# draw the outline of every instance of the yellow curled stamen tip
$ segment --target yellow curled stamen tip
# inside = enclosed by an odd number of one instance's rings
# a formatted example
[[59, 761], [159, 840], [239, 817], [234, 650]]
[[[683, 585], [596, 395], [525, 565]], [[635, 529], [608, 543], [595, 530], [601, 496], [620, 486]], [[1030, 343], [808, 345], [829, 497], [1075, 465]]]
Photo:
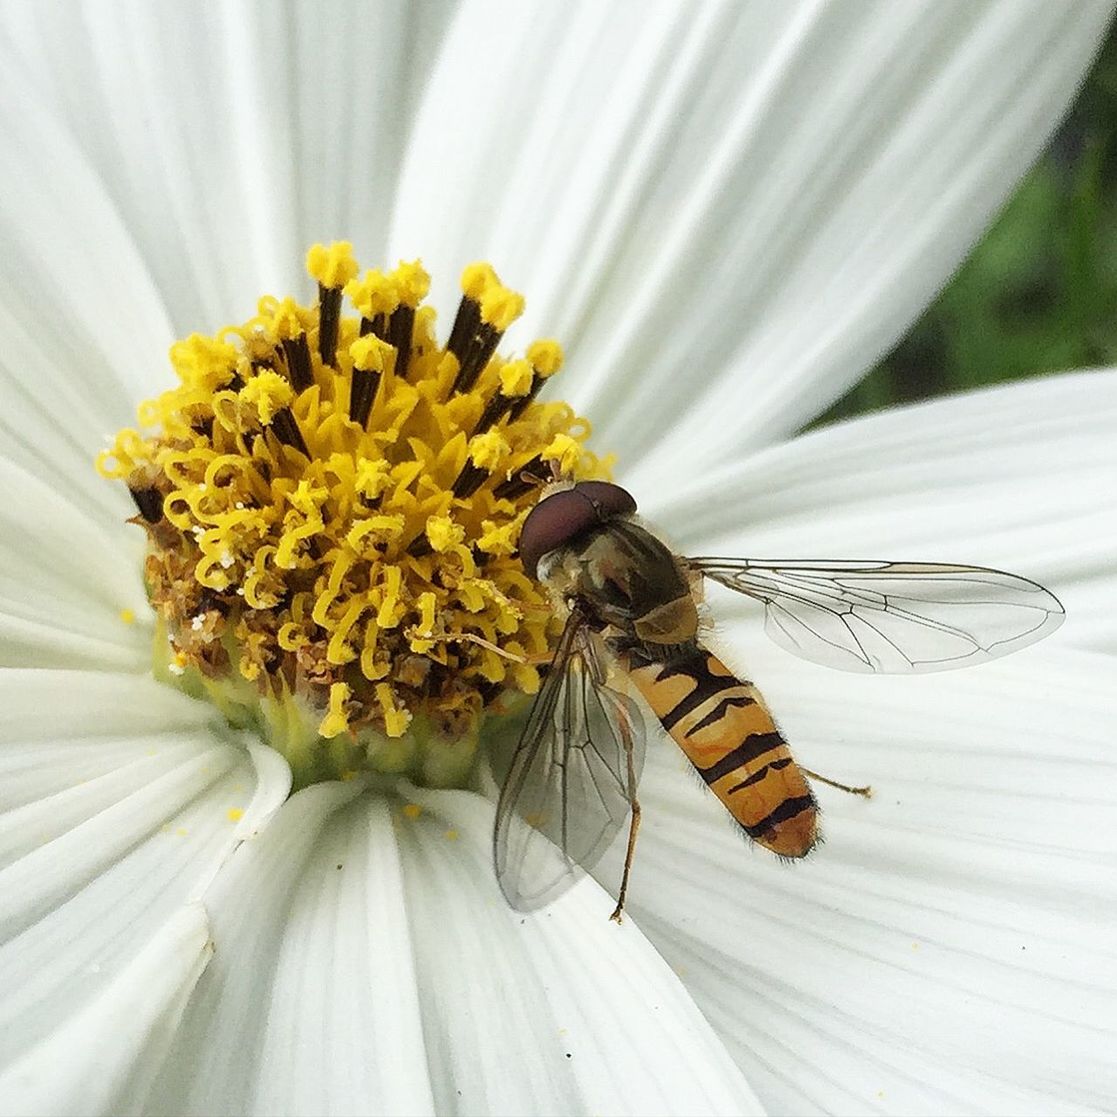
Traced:
[[294, 397], [294, 392], [288, 380], [280, 374], [272, 370], [264, 370], [248, 381], [238, 394], [240, 399], [254, 411], [261, 425], [267, 426], [271, 423], [277, 413], [289, 407]]
[[486, 289], [480, 298], [481, 315], [482, 321], [502, 333], [506, 331], [514, 321], [522, 315], [525, 304], [523, 296], [503, 286], [493, 285]]
[[519, 359], [506, 362], [502, 367], [499, 374], [501, 394], [507, 397], [514, 398], [522, 397], [530, 392], [534, 379], [533, 365], [529, 360]]
[[353, 342], [349, 350], [355, 368], [372, 372], [382, 372], [385, 366], [385, 357], [394, 351], [392, 347], [371, 333]]
[[305, 330], [299, 307], [292, 298], [285, 298], [275, 309], [271, 321], [271, 327], [277, 338], [281, 340], [292, 340], [303, 334]]
[[306, 258], [306, 268], [311, 277], [325, 288], [334, 289], [343, 287], [357, 275], [358, 265], [353, 253], [352, 244], [346, 241], [340, 241], [327, 246], [319, 243], [314, 245], [308, 250]]
[[491, 264], [483, 261], [479, 261], [466, 266], [461, 277], [461, 286], [463, 294], [468, 298], [479, 302], [486, 290], [491, 286], [500, 286], [500, 281]]
[[473, 464], [480, 468], [492, 471], [510, 454], [510, 446], [498, 431], [490, 431], [474, 437], [469, 444], [469, 457]]
[[451, 518], [444, 516], [432, 516], [426, 522], [425, 533], [432, 549], [437, 553], [445, 553], [461, 543], [465, 537], [465, 530], [462, 525], [454, 522]]
[[562, 347], [557, 341], [548, 339], [539, 339], [528, 346], [526, 357], [538, 375], [542, 377], [549, 377], [559, 371], [563, 365], [564, 355]]
[[400, 292], [394, 278], [378, 270], [369, 270], [362, 279], [353, 279], [344, 286], [344, 293], [361, 316], [367, 319], [372, 319], [382, 314], [391, 314], [400, 303]]
[[582, 445], [575, 439], [566, 434], [560, 434], [555, 436], [542, 453], [543, 460], [557, 463], [563, 475], [570, 475], [574, 473], [584, 451]]
[[428, 295], [430, 286], [430, 275], [422, 266], [419, 259], [409, 262], [401, 261], [392, 276], [402, 304], [414, 308]]

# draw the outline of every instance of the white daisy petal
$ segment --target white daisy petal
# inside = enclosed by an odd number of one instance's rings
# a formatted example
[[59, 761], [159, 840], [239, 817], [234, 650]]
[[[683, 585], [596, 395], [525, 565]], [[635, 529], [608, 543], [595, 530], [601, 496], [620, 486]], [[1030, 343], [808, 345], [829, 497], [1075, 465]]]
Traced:
[[[1048, 378], [974, 392], [897, 409], [827, 427], [723, 469], [696, 475], [688, 485], [654, 486], [642, 508], [684, 552], [783, 558], [855, 558], [964, 562], [999, 567], [1034, 578], [1055, 591], [1067, 609], [1068, 621], [1055, 640], [1080, 646], [1117, 649], [1117, 459], [1112, 433], [1117, 419], [1117, 371], [1104, 371]], [[740, 603], [711, 589], [715, 615], [727, 615]]]
[[[182, 907], [236, 847], [235, 821], [253, 805], [256, 781], [247, 751], [212, 735], [213, 711], [147, 679], [129, 675], [9, 670], [0, 673], [0, 786], [3, 790], [0, 846], [0, 1065], [10, 1076], [0, 1091], [11, 1110], [68, 1111], [83, 1074], [95, 1078], [105, 1099], [131, 1081], [131, 1056], [148, 1042], [148, 1033], [173, 1019], [198, 972], [205, 938], [197, 921], [178, 922]], [[74, 1044], [75, 1035], [111, 1037], [94, 1027], [123, 1019], [132, 1021], [119, 1035], [121, 1049], [110, 1061], [101, 1042]], [[63, 1048], [71, 1074], [44, 1080], [44, 1070]]]
[[471, 793], [415, 793], [429, 808], [415, 820], [354, 784], [321, 785], [298, 794], [257, 842], [246, 844], [206, 897], [217, 952], [186, 1015], [181, 1043], [144, 1107], [161, 1112], [197, 1112], [220, 1106], [241, 1112], [492, 1112], [760, 1112], [747, 1086], [681, 988], [633, 926], [617, 928], [607, 922], [608, 900], [592, 887], [534, 920], [508, 911], [487, 865], [491, 807]]
[[804, 665], [756, 672], [801, 762], [834, 777], [874, 785], [869, 802], [820, 787], [826, 842], [808, 861], [784, 866], [758, 848], [748, 849], [711, 796], [700, 791], [668, 743], [653, 751], [640, 793], [645, 814], [631, 908], [685, 981], [773, 1113], [859, 1112], [1071, 1114], [1106, 1109], [1117, 1088], [1112, 1057], [1117, 972], [1110, 942], [1117, 895], [1109, 865], [1117, 837], [1110, 740], [1115, 706], [1111, 659], [1091, 653], [1069, 652], [938, 676], [902, 680], [845, 676]]
[[416, 803], [427, 804], [434, 818], [422, 814], [417, 825], [400, 827], [409, 910], [414, 912], [415, 952], [426, 1020], [433, 1022], [467, 1018], [478, 1034], [491, 1040], [480, 1047], [464, 1044], [452, 1029], [427, 1030], [431, 1066], [452, 1067], [449, 1079], [460, 1096], [449, 1093], [446, 1080], [435, 1079], [437, 1111], [469, 1113], [761, 1113], [760, 1106], [678, 981], [630, 920], [619, 928], [607, 919], [613, 901], [588, 881], [540, 913], [527, 917], [509, 910], [496, 885], [491, 866], [492, 808], [485, 800], [466, 792], [415, 791]]
[[187, 999], [210, 956], [207, 921], [202, 905], [194, 904], [179, 909], [144, 941], [139, 949], [82, 1009], [0, 1073], [0, 1113], [16, 1115], [35, 1113], [120, 1113], [116, 1100], [123, 1084], [137, 1082], [134, 1061], [140, 1050], [171, 1034]]
[[7, 496], [0, 509], [0, 664], [14, 666], [90, 667], [98, 670], [143, 669], [150, 664], [151, 612], [136, 572], [143, 561], [139, 530], [133, 529], [134, 539], [129, 539], [121, 518], [112, 529], [89, 517], [81, 506], [0, 455], [0, 488]]
[[218, 326], [250, 311], [259, 292], [305, 283], [302, 258], [311, 239], [337, 237], [355, 240], [363, 252], [379, 252], [413, 106], [453, 4], [355, 3], [300, 4], [278, 11], [268, 2], [227, 5], [181, 4], [165, 11], [143, 3], [71, 6], [9, 5], [5, 10], [12, 62], [70, 130], [132, 231], [181, 333]]
[[[153, 1112], [428, 1112], [431, 1107], [404, 914], [398, 902], [400, 887], [390, 826], [380, 842], [371, 840], [380, 821], [348, 806], [363, 788], [356, 782], [317, 785], [294, 796], [259, 838], [245, 844], [205, 897], [216, 953], [187, 1011], [175, 1046], [148, 1096], [134, 1099], [133, 1106]], [[360, 814], [364, 831], [353, 821]]]
[[0, 329], [6, 341], [0, 359], [0, 388], [5, 404], [0, 422], [5, 454], [57, 489], [79, 496], [92, 515], [113, 516], [119, 500], [91, 469], [92, 456], [117, 428], [134, 422], [134, 405], [152, 384], [151, 369], [166, 369], [166, 349], [172, 337], [167, 317], [123, 220], [67, 134], [6, 65], [0, 65], [0, 134], [5, 163], [11, 170], [0, 181], [0, 268], [4, 278], [4, 298], [0, 302]]
[[536, 5], [513, 8], [483, 1], [465, 5], [453, 26], [414, 131], [390, 244], [396, 251], [421, 249], [439, 281], [439, 306], [453, 298], [448, 287], [464, 262], [486, 256], [531, 298], [523, 330], [553, 332], [570, 345], [565, 390], [596, 422], [603, 447], [619, 450], [634, 475], [646, 453], [706, 461], [746, 443], [769, 443], [813, 417], [896, 339], [958, 263], [1044, 142], [1077, 87], [1110, 11], [1109, 4], [973, 3], [870, 4]]

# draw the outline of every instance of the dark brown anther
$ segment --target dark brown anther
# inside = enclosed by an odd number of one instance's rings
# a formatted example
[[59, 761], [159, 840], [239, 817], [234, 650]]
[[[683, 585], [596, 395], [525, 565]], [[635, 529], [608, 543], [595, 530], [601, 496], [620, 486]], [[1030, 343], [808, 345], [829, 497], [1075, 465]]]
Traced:
[[512, 477], [498, 485], [494, 490], [494, 496], [499, 499], [514, 499], [546, 483], [550, 478], [550, 470], [544, 463], [542, 457], [538, 455], [518, 469]]
[[361, 369], [353, 368], [350, 397], [349, 416], [352, 421], [365, 428], [375, 399], [382, 376], [380, 372]]
[[290, 408], [283, 408], [275, 414], [270, 427], [280, 442], [301, 452], [309, 459], [310, 454], [297, 422]]
[[319, 330], [318, 345], [319, 355], [323, 364], [332, 367], [336, 367], [336, 353], [339, 331], [342, 288], [328, 288], [319, 283], [318, 287], [319, 309]]
[[464, 296], [459, 305], [446, 348], [450, 352], [458, 359], [459, 363], [463, 361], [467, 345], [475, 334], [480, 323], [480, 302]]
[[519, 419], [526, 409], [535, 399], [546, 380], [535, 371], [531, 386], [527, 394], [514, 400], [508, 412], [508, 422], [514, 422]]
[[452, 389], [452, 394], [471, 390], [480, 374], [492, 356], [503, 334], [488, 324], [480, 322], [473, 336], [468, 341], [466, 351], [461, 360], [459, 370]]
[[301, 393], [313, 384], [311, 356], [308, 342], [305, 334], [300, 334], [297, 338], [283, 339], [282, 344], [287, 366], [288, 378], [296, 393]]
[[146, 522], [152, 524], [159, 523], [163, 518], [163, 495], [156, 487], [149, 487], [138, 489], [129, 488], [129, 491], [141, 515]]
[[488, 401], [473, 431], [474, 435], [483, 433], [490, 429], [504, 414], [512, 402], [510, 398], [499, 393]]
[[432, 547], [425, 533], [416, 537], [407, 548], [407, 553], [413, 557], [422, 557], [432, 553]]
[[401, 379], [406, 379], [410, 359], [415, 315], [415, 308], [401, 303], [392, 313], [389, 320], [387, 342], [396, 348], [397, 354], [394, 374]]
[[452, 490], [454, 497], [462, 499], [472, 496], [490, 475], [487, 470], [477, 466], [471, 462], [467, 461], [453, 485]]
[[366, 318], [361, 319], [359, 330], [359, 336], [364, 337], [371, 333], [383, 341], [388, 341], [388, 317], [384, 314], [377, 314], [372, 319]]

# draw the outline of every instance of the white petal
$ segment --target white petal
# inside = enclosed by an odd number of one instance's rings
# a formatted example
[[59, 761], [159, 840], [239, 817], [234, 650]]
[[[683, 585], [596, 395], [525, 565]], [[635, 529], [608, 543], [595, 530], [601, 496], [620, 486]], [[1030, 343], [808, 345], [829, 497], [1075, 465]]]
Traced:
[[618, 929], [607, 922], [608, 901], [592, 884], [536, 921], [509, 912], [492, 880], [487, 847], [492, 807], [469, 793], [416, 793], [429, 808], [415, 821], [353, 783], [313, 787], [293, 797], [259, 840], [246, 844], [207, 895], [216, 952], [186, 1015], [183, 1034], [145, 1108], [156, 1111], [459, 1113], [576, 1112], [760, 1112], [742, 1079], [679, 985], [632, 925]]
[[599, 5], [594, 3], [509, 6], [482, 1], [465, 5], [451, 30], [417, 122], [390, 242], [395, 251], [422, 251], [438, 279], [441, 306], [462, 264], [483, 255], [530, 297], [521, 337], [538, 330], [559, 335], [571, 352], [562, 393], [590, 412], [604, 449], [618, 449], [632, 473], [652, 451], [689, 463], [775, 440], [815, 415], [895, 341], [958, 263], [1059, 120], [1084, 71], [1108, 16], [1109, 5], [1025, 3]]
[[[53, 488], [0, 455], [0, 490], [6, 494], [0, 513], [0, 666], [88, 667], [94, 669], [141, 670], [151, 665], [151, 610], [146, 601], [141, 580], [142, 542], [140, 530], [123, 524], [123, 517], [109, 527], [100, 516], [90, 516], [82, 502]], [[121, 618], [125, 610], [131, 611], [131, 623]]]
[[760, 848], [747, 849], [713, 797], [700, 791], [669, 743], [652, 752], [641, 790], [644, 817], [631, 905], [642, 925], [681, 975], [773, 1113], [867, 1112], [1072, 1114], [1107, 1109], [1117, 1089], [1112, 1053], [1117, 1023], [1112, 1010], [1117, 983], [1111, 940], [1117, 895], [1110, 863], [1117, 836], [1111, 727], [1117, 712], [1110, 657], [1074, 651], [915, 680], [854, 677], [788, 663], [752, 674], [759, 677], [801, 762], [834, 778], [872, 783], [875, 794], [868, 802], [820, 787], [826, 843], [804, 863], [782, 865]]
[[[630, 919], [619, 927], [607, 920], [613, 902], [589, 881], [537, 915], [527, 917], [509, 910], [495, 883], [491, 865], [492, 806], [469, 792], [415, 792], [416, 802], [428, 804], [435, 817], [401, 829], [409, 909], [414, 912], [418, 974], [425, 1013], [445, 1019], [472, 1019], [478, 1035], [497, 1039], [476, 1049], [461, 1044], [453, 1032], [428, 1033], [428, 1055], [433, 1065], [451, 1067], [450, 1079], [463, 1095], [457, 1100], [435, 1079], [438, 1111], [513, 1113], [568, 1112], [658, 1114], [763, 1112], [680, 984]], [[514, 1081], [508, 1074], [509, 1065], [522, 1069]]]
[[166, 348], [172, 338], [167, 318], [123, 220], [73, 144], [54, 118], [6, 66], [0, 49], [0, 148], [7, 171], [0, 181], [0, 272], [4, 279], [4, 295], [0, 302], [0, 334], [6, 339], [0, 358], [0, 389], [5, 405], [0, 416], [4, 453], [55, 488], [80, 499], [92, 515], [119, 516], [120, 496], [92, 471], [93, 456], [116, 428], [134, 423], [134, 407], [144, 384], [153, 385], [152, 371], [167, 369]]
[[363, 251], [379, 253], [413, 106], [453, 4], [333, 3], [327, 13], [310, 1], [278, 10], [268, 2], [228, 5], [180, 4], [164, 11], [141, 2], [106, 6], [94, 1], [78, 9], [15, 5], [6, 8], [11, 61], [71, 133], [126, 222], [172, 314], [176, 332], [216, 328], [251, 311], [260, 292], [307, 288], [302, 262], [310, 238], [354, 239]]
[[0, 1073], [0, 1113], [18, 1115], [37, 1113], [107, 1113], [116, 1111], [113, 1101], [121, 1082], [133, 1077], [132, 1061], [143, 1046], [171, 1034], [187, 998], [209, 958], [208, 927], [203, 907], [196, 904], [181, 908], [143, 943], [136, 955], [73, 1017]]
[[[130, 1057], [170, 1027], [200, 967], [199, 923], [180, 923], [182, 908], [235, 849], [237, 817], [254, 812], [256, 794], [271, 794], [264, 780], [258, 786], [247, 750], [217, 737], [210, 728], [213, 711], [145, 678], [109, 672], [0, 671], [0, 786], [3, 790], [0, 841], [0, 1065], [13, 1076], [3, 1094], [13, 1107], [63, 1113], [79, 1108], [72, 1094], [84, 1076], [97, 1079], [98, 1094], [106, 1099], [127, 1088], [134, 1070]], [[44, 1080], [42, 1069], [61, 1048], [67, 1051], [68, 1074]], [[109, 1060], [105, 1046], [115, 1032], [99, 1030], [124, 1017], [133, 1022], [119, 1033], [119, 1053]]]
[[[998, 567], [1036, 579], [1053, 590], [1065, 604], [1069, 620], [1052, 640], [1077, 646], [1117, 649], [1117, 448], [1112, 437], [1117, 419], [1117, 371], [1052, 377], [945, 398], [837, 424], [718, 471], [697, 475], [689, 484], [653, 487], [643, 508], [683, 552], [789, 558], [857, 558], [967, 562]], [[710, 599], [716, 616], [728, 616], [738, 603], [712, 589]]]

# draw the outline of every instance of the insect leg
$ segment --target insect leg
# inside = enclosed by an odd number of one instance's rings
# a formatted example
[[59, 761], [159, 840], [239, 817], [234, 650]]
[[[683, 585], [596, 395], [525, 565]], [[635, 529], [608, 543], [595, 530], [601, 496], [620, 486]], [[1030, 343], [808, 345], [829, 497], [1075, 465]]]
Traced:
[[810, 778], [840, 790], [867, 798], [871, 798], [873, 793], [872, 787], [868, 785], [859, 787], [850, 786], [828, 778], [806, 768], [800, 765], [800, 770]]
[[631, 818], [623, 872], [616, 906], [609, 918], [616, 922], [621, 922], [635, 850], [641, 815], [641, 810], [636, 791], [636, 779], [633, 750], [632, 726], [625, 716], [621, 721], [623, 742], [626, 754], [627, 789], [631, 807]]

